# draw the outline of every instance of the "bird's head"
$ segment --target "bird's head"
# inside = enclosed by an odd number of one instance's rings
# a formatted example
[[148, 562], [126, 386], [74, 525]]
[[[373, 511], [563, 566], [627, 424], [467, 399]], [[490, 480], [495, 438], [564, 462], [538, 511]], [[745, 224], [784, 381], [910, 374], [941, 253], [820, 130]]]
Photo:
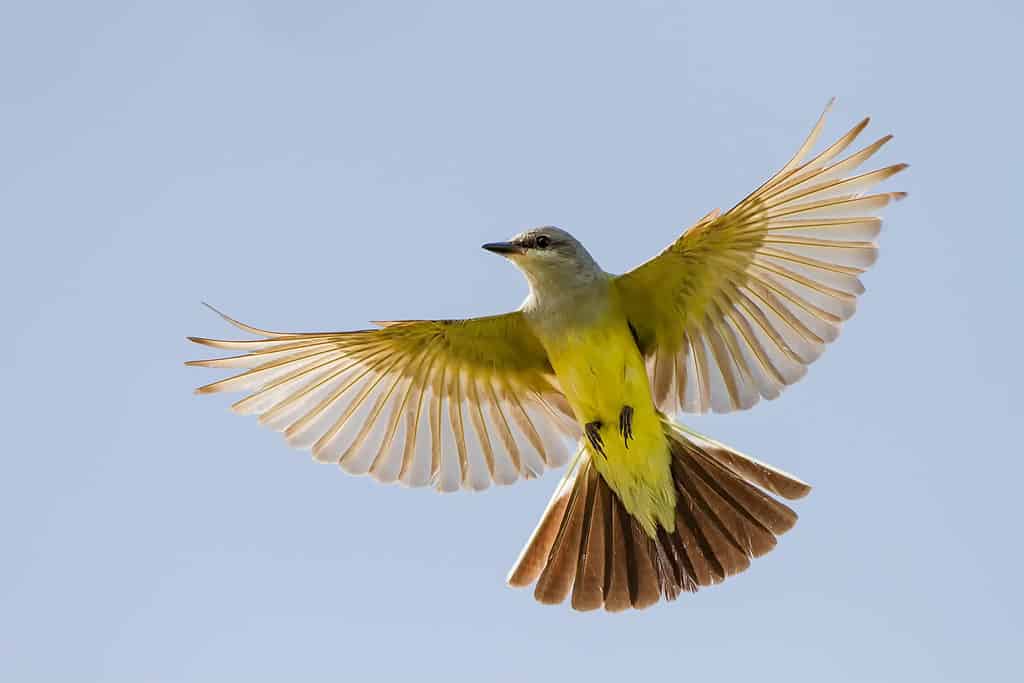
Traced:
[[535, 291], [551, 287], [564, 288], [589, 282], [604, 274], [584, 246], [569, 233], [556, 227], [545, 226], [520, 233], [507, 241], [483, 244], [483, 248], [508, 258], [522, 271]]

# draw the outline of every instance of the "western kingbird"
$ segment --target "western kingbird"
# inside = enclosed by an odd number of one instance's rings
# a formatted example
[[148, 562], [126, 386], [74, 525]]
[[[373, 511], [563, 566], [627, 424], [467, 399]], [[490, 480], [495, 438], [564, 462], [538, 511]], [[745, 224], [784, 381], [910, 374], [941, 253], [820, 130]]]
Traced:
[[890, 135], [836, 161], [866, 127], [866, 118], [829, 147], [805, 162], [823, 127], [828, 106], [804, 143], [783, 168], [729, 211], [709, 213], [653, 259], [623, 275], [607, 274], [573, 235], [551, 226], [528, 230], [507, 241], [482, 245], [514, 262], [529, 282], [529, 294], [518, 311], [479, 319], [381, 322], [375, 330], [291, 334], [257, 329], [223, 315], [226, 321], [258, 338], [243, 342], [189, 337], [196, 343], [242, 353], [188, 364], [244, 371], [200, 388], [196, 392], [247, 391], [231, 408], [283, 433], [292, 446], [311, 449], [315, 459], [381, 480], [448, 491], [511, 483], [568, 462], [570, 440], [577, 443], [574, 459], [507, 579], [511, 586], [535, 585], [535, 599], [547, 604], [570, 600], [575, 610], [641, 608], [726, 579], [775, 546], [777, 536], [792, 528], [798, 515], [767, 493], [795, 500], [811, 491], [808, 483], [671, 421], [673, 413], [744, 410], [799, 380], [851, 315], [863, 288], [858, 276], [875, 261], [880, 209], [905, 194], [865, 192], [906, 167], [904, 163], [854, 175], [854, 171], [891, 139]]

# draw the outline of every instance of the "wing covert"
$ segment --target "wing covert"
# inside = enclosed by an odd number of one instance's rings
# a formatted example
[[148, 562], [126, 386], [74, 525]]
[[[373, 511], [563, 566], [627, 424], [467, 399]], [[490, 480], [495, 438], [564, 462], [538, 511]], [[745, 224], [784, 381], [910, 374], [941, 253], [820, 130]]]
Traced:
[[874, 186], [907, 167], [903, 163], [856, 175], [854, 171], [892, 138], [887, 135], [853, 154], [834, 162], [866, 128], [867, 118], [811, 160], [804, 161], [821, 132], [831, 102], [800, 149], [780, 171], [726, 213], [709, 213], [657, 256], [615, 280], [647, 363], [657, 404], [664, 412], [723, 412], [749, 408], [760, 400], [776, 398], [784, 387], [799, 380], [828, 343], [837, 338], [841, 323], [854, 314], [857, 296], [865, 291], [858, 277], [875, 261], [881, 220], [874, 214], [904, 193], [864, 194]]
[[242, 369], [238, 374], [198, 388], [197, 393], [240, 391], [249, 394], [231, 406], [236, 413], [258, 415], [260, 423], [282, 432], [291, 446], [311, 449], [315, 460], [336, 463], [351, 474], [369, 474], [381, 481], [415, 486], [432, 485], [443, 492], [464, 488], [477, 490], [535, 476], [548, 467], [560, 466], [568, 460], [568, 439], [578, 439], [578, 427], [559, 389], [545, 352], [519, 313], [463, 320], [377, 322], [381, 329], [331, 333], [281, 333], [253, 328], [220, 313], [230, 323], [259, 338], [243, 342], [189, 337], [198, 344], [244, 352], [235, 356], [187, 362], [195, 366]]

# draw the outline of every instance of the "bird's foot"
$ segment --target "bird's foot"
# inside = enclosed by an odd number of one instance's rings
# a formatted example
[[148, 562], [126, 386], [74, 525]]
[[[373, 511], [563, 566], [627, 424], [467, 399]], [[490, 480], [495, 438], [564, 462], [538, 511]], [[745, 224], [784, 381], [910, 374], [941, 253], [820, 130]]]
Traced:
[[633, 438], [632, 423], [634, 410], [631, 406], [625, 405], [621, 410], [619, 418], [619, 432], [623, 439], [625, 447], [628, 449], [628, 441]]
[[603, 425], [602, 421], [593, 421], [585, 425], [585, 433], [593, 449], [603, 456], [606, 456], [601, 435], [600, 430]]

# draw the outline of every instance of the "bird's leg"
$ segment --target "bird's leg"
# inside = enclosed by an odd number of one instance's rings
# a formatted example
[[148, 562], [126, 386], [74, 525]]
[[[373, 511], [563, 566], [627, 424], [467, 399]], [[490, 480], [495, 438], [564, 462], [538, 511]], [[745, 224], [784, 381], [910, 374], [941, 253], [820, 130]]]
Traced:
[[620, 434], [623, 438], [625, 446], [628, 450], [628, 441], [633, 438], [632, 425], [633, 414], [634, 412], [632, 407], [628, 405], [624, 405], [620, 413], [619, 420], [619, 430]]
[[603, 456], [606, 456], [603, 446], [603, 440], [600, 434], [600, 430], [603, 425], [602, 421], [593, 421], [585, 425], [585, 433], [592, 447]]

